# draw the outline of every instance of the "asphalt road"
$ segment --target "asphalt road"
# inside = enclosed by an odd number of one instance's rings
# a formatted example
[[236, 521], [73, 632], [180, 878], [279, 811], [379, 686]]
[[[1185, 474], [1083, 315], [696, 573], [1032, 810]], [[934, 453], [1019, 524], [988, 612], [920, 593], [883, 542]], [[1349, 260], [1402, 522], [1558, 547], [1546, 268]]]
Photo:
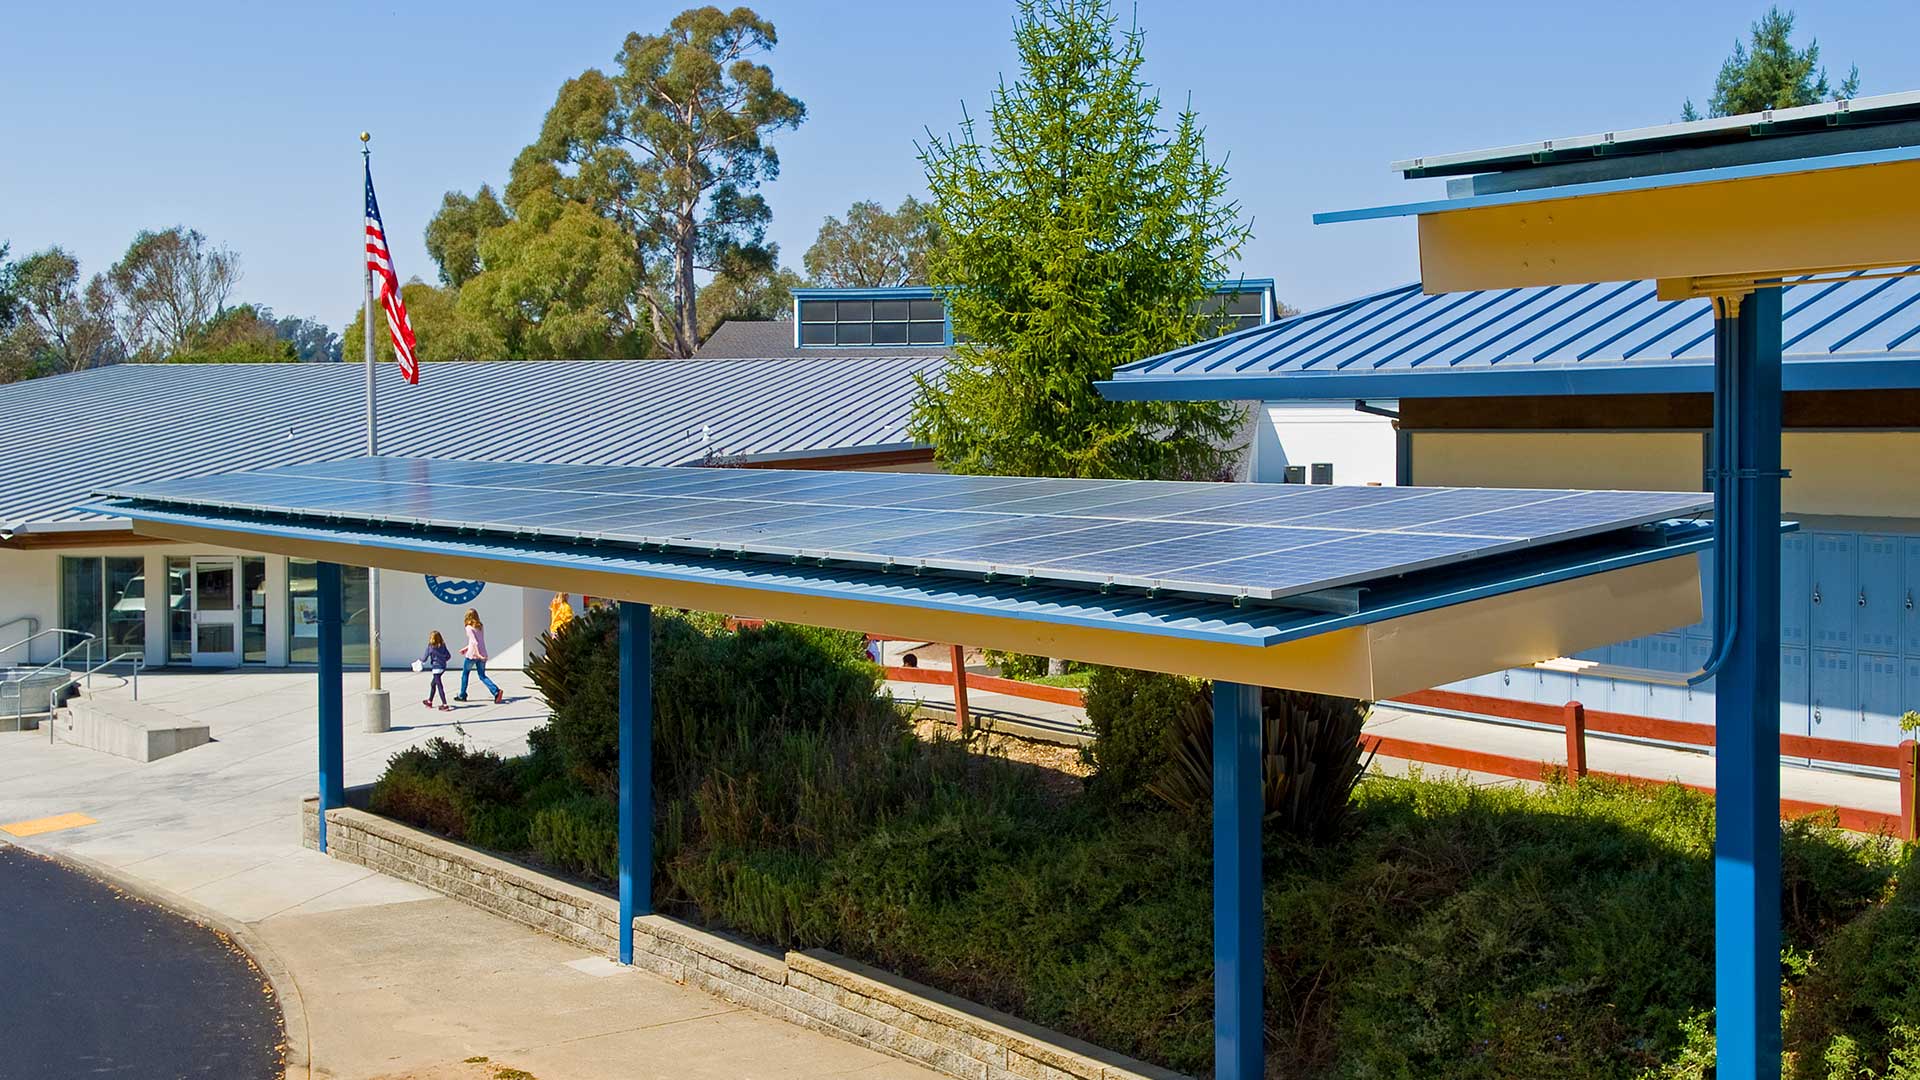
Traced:
[[261, 1080], [280, 1076], [280, 1012], [266, 980], [239, 950], [213, 931], [130, 896], [102, 882], [11, 845], [0, 843], [0, 1079], [63, 1080], [70, 1078], [205, 1078]]

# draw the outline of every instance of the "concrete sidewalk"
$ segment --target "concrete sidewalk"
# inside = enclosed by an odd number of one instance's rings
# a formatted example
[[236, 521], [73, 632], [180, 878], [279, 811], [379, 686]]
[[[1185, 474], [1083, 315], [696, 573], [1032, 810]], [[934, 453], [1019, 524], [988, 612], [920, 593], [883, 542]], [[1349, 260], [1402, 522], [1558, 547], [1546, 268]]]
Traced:
[[[201, 913], [238, 933], [276, 977], [290, 1031], [289, 1076], [355, 1080], [378, 1077], [492, 1079], [500, 1068], [518, 1068], [541, 1080], [614, 1077], [933, 1077], [923, 1068], [748, 1011], [399, 881], [300, 847], [300, 800], [313, 791], [317, 755], [313, 674], [296, 672], [159, 673], [141, 677], [141, 700], [208, 721], [215, 741], [148, 765], [48, 740], [43, 732], [0, 733], [0, 824], [75, 814], [94, 822], [6, 840], [34, 850], [86, 860], [132, 889]], [[371, 783], [398, 750], [440, 735], [510, 755], [524, 752], [526, 732], [545, 723], [545, 708], [519, 671], [493, 673], [509, 697], [507, 705], [473, 704], [448, 714], [426, 709], [412, 696], [423, 677], [389, 672], [394, 730], [373, 736], [360, 731], [357, 714], [365, 677], [347, 679], [346, 783]]]

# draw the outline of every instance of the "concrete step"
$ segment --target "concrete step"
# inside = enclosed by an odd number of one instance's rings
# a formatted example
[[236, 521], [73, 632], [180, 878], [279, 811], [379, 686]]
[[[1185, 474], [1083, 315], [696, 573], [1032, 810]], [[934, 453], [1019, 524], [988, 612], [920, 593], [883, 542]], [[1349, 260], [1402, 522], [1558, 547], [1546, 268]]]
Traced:
[[96, 693], [80, 693], [55, 715], [55, 736], [74, 745], [143, 762], [151, 762], [210, 742], [209, 725], [117, 694]]

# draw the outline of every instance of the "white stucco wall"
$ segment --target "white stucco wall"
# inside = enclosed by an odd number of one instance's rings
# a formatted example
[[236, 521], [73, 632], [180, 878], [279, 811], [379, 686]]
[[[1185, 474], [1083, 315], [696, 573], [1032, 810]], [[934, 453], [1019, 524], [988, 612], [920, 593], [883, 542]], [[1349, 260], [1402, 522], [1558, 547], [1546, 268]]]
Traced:
[[[1358, 411], [1349, 404], [1268, 401], [1257, 408], [1249, 478], [1257, 482], [1282, 482], [1288, 464], [1308, 467], [1315, 463], [1332, 463], [1335, 485], [1396, 484], [1395, 428], [1390, 418]], [[1383, 408], [1393, 409], [1394, 402], [1371, 402]]]
[[[546, 595], [524, 598], [518, 587], [487, 583], [473, 601], [444, 602], [433, 594], [422, 575], [389, 571], [382, 574], [382, 667], [404, 670], [423, 651], [428, 630], [440, 629], [456, 652], [462, 643], [462, 618], [469, 605], [477, 610], [486, 626], [493, 667], [520, 667], [527, 658], [525, 643], [546, 625]], [[60, 626], [60, 560], [63, 555], [87, 557], [137, 557], [145, 560], [145, 581], [152, 583], [146, 608], [146, 662], [152, 667], [167, 663], [166, 560], [168, 556], [218, 555], [239, 556], [250, 554], [236, 550], [184, 545], [131, 545], [37, 550], [0, 549], [0, 646], [28, 635], [25, 622], [5, 623], [21, 616], [33, 617], [42, 629]], [[286, 666], [288, 657], [287, 559], [265, 555], [267, 605], [265, 613], [266, 667]], [[0, 666], [21, 662], [43, 663], [61, 651], [50, 637], [33, 644], [30, 657], [18, 649], [0, 653]]]

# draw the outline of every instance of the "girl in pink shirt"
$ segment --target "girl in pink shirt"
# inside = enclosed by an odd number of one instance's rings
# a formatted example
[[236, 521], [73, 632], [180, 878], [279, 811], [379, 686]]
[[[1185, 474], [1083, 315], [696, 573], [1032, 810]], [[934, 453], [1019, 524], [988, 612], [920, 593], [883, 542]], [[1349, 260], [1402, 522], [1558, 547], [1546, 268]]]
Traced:
[[464, 702], [468, 700], [469, 678], [476, 673], [479, 680], [492, 694], [494, 703], [501, 703], [505, 700], [502, 691], [487, 675], [485, 665], [488, 658], [482, 622], [476, 609], [469, 609], [464, 616], [466, 643], [459, 653], [464, 657], [460, 691], [454, 700]]

